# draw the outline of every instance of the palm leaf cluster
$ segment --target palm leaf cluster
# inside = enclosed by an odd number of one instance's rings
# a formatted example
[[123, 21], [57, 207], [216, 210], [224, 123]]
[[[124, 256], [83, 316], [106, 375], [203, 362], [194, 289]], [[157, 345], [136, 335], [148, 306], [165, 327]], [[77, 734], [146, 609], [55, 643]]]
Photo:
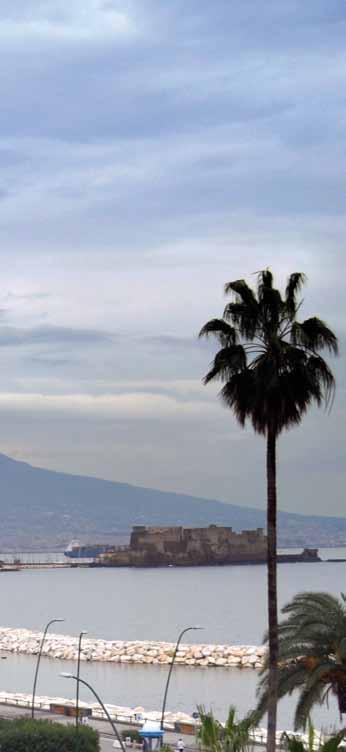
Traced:
[[316, 733], [310, 718], [308, 721], [308, 733], [307, 744], [302, 738], [298, 738], [294, 735], [288, 734], [286, 731], [281, 738], [281, 743], [284, 749], [288, 752], [341, 752], [340, 745], [345, 737], [345, 731], [342, 730], [327, 739], [323, 739], [321, 733]]
[[236, 715], [236, 708], [230, 705], [228, 716], [225, 724], [223, 724], [215, 718], [212, 711], [207, 711], [201, 706], [198, 707], [200, 723], [196, 736], [197, 742], [200, 749], [204, 752], [246, 752], [250, 745], [250, 730], [255, 726], [255, 716], [250, 714], [237, 722]]
[[[278, 688], [278, 698], [297, 690], [299, 695], [295, 713], [295, 729], [305, 728], [313, 705], [323, 703], [331, 691], [337, 695], [340, 713], [346, 712], [346, 597], [342, 593], [339, 599], [327, 593], [319, 592], [304, 592], [296, 595], [291, 602], [281, 610], [288, 617], [278, 625], [279, 647]], [[259, 696], [258, 711], [262, 715], [266, 710], [268, 699], [268, 662], [264, 666], [258, 692]]]
[[222, 318], [211, 319], [201, 330], [200, 336], [214, 335], [221, 346], [204, 381], [220, 380], [224, 383], [220, 395], [225, 404], [233, 410], [239, 422], [243, 425], [249, 417], [256, 432], [265, 434], [269, 426], [274, 424], [276, 436], [285, 428], [299, 424], [303, 415], [314, 401], [319, 406], [325, 399], [329, 401], [333, 395], [334, 379], [331, 371], [320, 354], [324, 349], [336, 354], [338, 349], [336, 337], [321, 319], [313, 316], [300, 323], [297, 319], [300, 304], [298, 296], [306, 277], [301, 273], [292, 273], [288, 280], [284, 295], [273, 287], [273, 275], [268, 269], [258, 273], [256, 293], [242, 279], [225, 284], [225, 294], [232, 294], [232, 300], [225, 307]]

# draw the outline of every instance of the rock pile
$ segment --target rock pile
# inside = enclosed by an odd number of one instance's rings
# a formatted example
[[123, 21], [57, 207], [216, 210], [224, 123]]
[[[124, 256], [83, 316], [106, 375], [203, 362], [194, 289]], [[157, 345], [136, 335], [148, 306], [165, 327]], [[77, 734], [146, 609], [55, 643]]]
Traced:
[[[152, 641], [129, 641], [94, 639], [84, 637], [82, 644], [81, 660], [90, 661], [98, 661], [125, 664], [163, 665], [171, 662], [175, 646], [173, 643]], [[185, 645], [181, 644], [176, 657], [176, 664], [188, 666], [214, 667], [261, 668], [265, 648], [253, 646], [239, 646], [204, 644]], [[37, 655], [43, 634], [25, 629], [0, 628], [0, 651], [30, 655]], [[78, 638], [72, 636], [51, 634], [47, 634], [43, 649], [43, 655], [53, 658], [72, 660], [77, 660]]]

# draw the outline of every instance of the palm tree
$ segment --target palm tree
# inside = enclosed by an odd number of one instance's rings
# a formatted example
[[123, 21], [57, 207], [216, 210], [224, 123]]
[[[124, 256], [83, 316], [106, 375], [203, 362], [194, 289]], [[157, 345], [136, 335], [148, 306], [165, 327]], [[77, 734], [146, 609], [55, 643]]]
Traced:
[[268, 591], [269, 661], [268, 694], [268, 752], [275, 752], [277, 689], [277, 658], [278, 654], [276, 557], [277, 545], [276, 521], [277, 513], [276, 468], [276, 446], [278, 437], [283, 430], [299, 424], [308, 408], [315, 402], [319, 407], [324, 401], [328, 404], [334, 394], [334, 376], [320, 353], [325, 349], [335, 354], [338, 350], [337, 340], [333, 332], [316, 316], [299, 323], [297, 316], [301, 304], [297, 298], [306, 276], [301, 273], [290, 274], [284, 296], [273, 285], [273, 276], [269, 269], [258, 273], [256, 293], [242, 279], [225, 284], [225, 294], [231, 293], [234, 299], [226, 305], [222, 318], [209, 320], [202, 328], [200, 336], [214, 335], [221, 346], [204, 380], [206, 384], [214, 380], [224, 382], [220, 396], [225, 405], [233, 411], [240, 425], [244, 426], [248, 418], [252, 423], [255, 432], [264, 435], [267, 443], [266, 458], [267, 481]]
[[321, 742], [317, 739], [316, 741], [314, 734], [311, 740], [306, 747], [303, 741], [287, 734], [283, 734], [281, 738], [285, 749], [289, 752], [317, 752], [340, 752], [340, 744], [343, 740], [345, 735], [343, 731], [340, 732], [325, 741]]
[[204, 752], [246, 752], [250, 745], [250, 732], [255, 724], [255, 717], [251, 714], [239, 721], [236, 720], [236, 708], [230, 705], [228, 716], [225, 724], [220, 723], [214, 716], [212, 711], [205, 711], [203, 707], [199, 706], [200, 725], [196, 734], [197, 741], [200, 749]]
[[[342, 594], [340, 599], [327, 593], [319, 592], [305, 592], [296, 595], [291, 602], [282, 609], [282, 613], [288, 615], [287, 619], [281, 622], [278, 627], [278, 699], [297, 690], [299, 695], [295, 713], [295, 729], [305, 728], [313, 705], [322, 704], [331, 691], [337, 696], [340, 714], [346, 713], [346, 596]], [[257, 711], [261, 716], [265, 711], [268, 701], [268, 664], [262, 670], [262, 677], [259, 688], [259, 701]]]

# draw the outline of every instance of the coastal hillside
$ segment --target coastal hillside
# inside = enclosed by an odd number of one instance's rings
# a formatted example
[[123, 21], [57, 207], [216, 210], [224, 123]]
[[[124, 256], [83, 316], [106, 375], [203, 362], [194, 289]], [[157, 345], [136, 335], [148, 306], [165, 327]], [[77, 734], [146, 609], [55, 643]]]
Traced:
[[[83, 476], [72, 475], [38, 468], [0, 454], [1, 519], [0, 538], [0, 550], [50, 550], [63, 548], [74, 536], [83, 541], [114, 541], [119, 543], [126, 539], [133, 524], [203, 526], [213, 523], [232, 526], [237, 531], [265, 526], [265, 512], [259, 509], [239, 506], [214, 500], [209, 500]], [[342, 518], [306, 516], [281, 512], [279, 516], [279, 541], [281, 546], [301, 546], [344, 545], [346, 538], [346, 520]]]

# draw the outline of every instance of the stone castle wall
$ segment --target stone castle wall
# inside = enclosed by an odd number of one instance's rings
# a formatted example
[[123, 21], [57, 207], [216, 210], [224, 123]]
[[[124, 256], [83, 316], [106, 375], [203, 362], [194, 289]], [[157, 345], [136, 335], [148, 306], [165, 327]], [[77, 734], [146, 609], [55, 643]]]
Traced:
[[105, 565], [116, 566], [156, 566], [172, 564], [176, 566], [239, 563], [248, 563], [265, 562], [267, 555], [267, 541], [262, 529], [253, 530], [237, 533], [230, 527], [212, 525], [206, 528], [154, 527], [137, 526], [133, 528], [129, 547], [116, 549], [102, 556], [101, 560]]

